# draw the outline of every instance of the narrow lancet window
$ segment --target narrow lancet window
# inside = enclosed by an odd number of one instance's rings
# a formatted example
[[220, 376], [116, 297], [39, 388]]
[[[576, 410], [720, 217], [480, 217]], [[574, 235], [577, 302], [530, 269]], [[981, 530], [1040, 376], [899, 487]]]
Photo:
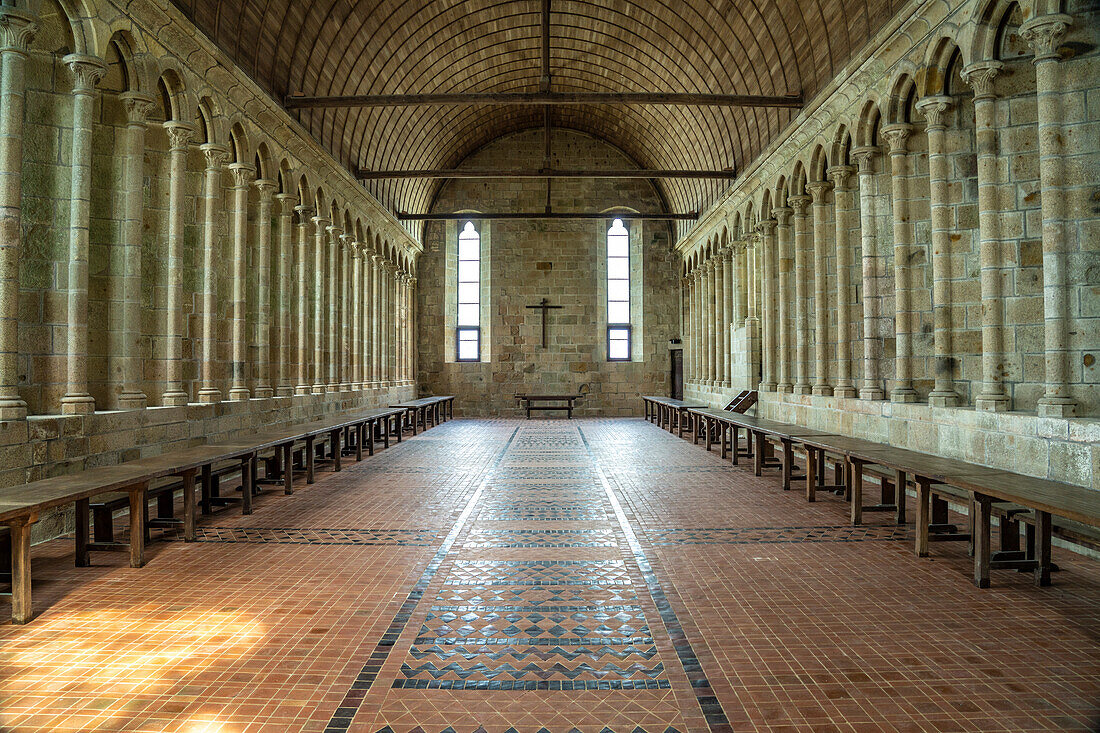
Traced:
[[458, 361], [480, 362], [480, 351], [481, 237], [474, 224], [467, 221], [458, 238], [457, 319], [456, 336], [456, 357]]
[[630, 272], [631, 268], [629, 238], [629, 233], [621, 219], [615, 219], [607, 233], [607, 344], [609, 361], [629, 361], [631, 357], [631, 293]]

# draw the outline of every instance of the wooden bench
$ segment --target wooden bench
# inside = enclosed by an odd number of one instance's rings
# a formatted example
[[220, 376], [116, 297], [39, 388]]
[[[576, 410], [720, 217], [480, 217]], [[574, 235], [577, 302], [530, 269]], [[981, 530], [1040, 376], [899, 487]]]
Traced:
[[[303, 456], [308, 484], [314, 481], [314, 446], [319, 437], [330, 442], [334, 470], [341, 470], [342, 442], [353, 435], [357, 459], [361, 459], [364, 446], [372, 453], [376, 431], [380, 431], [388, 447], [391, 423], [395, 426], [399, 441], [404, 409], [382, 408], [259, 433], [219, 443], [194, 446], [117, 465], [89, 469], [78, 473], [45, 479], [4, 490], [0, 496], [0, 524], [8, 525], [10, 542], [12, 622], [22, 624], [32, 619], [30, 545], [31, 526], [45, 510], [76, 504], [76, 565], [87, 566], [91, 550], [128, 550], [131, 567], [144, 566], [147, 504], [150, 485], [168, 477], [179, 477], [183, 494], [183, 531], [186, 542], [195, 540], [195, 479], [200, 476], [206, 497], [215, 475], [214, 465], [235, 461], [242, 476], [241, 506], [243, 514], [251, 514], [258, 454], [269, 451], [279, 458], [281, 481], [287, 494], [293, 493], [292, 451], [296, 442], [305, 441]], [[93, 542], [89, 535], [91, 499], [118, 492], [124, 494], [129, 511], [129, 542]]]
[[656, 423], [664, 429], [667, 425], [668, 432], [673, 432], [674, 428], [679, 436], [683, 437], [684, 430], [688, 423], [688, 410], [706, 408], [705, 404], [690, 400], [679, 400], [658, 396], [647, 395], [642, 397], [644, 405], [646, 419]]
[[427, 397], [395, 404], [390, 407], [398, 408], [406, 411], [406, 423], [411, 429], [415, 436], [420, 425], [427, 431], [430, 419], [432, 426], [447, 421], [448, 415], [453, 419], [453, 404], [455, 397], [452, 395]]
[[[553, 411], [567, 411], [567, 418], [571, 419], [573, 410], [576, 402], [581, 399], [581, 395], [570, 395], [524, 394], [516, 393], [515, 399], [524, 406], [527, 419], [531, 419], [532, 410]], [[567, 404], [556, 404], [564, 401]]]

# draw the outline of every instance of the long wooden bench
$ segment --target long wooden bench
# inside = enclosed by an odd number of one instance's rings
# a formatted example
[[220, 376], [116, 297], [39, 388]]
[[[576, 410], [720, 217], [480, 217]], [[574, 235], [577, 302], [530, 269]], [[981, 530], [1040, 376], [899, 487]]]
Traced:
[[390, 407], [402, 409], [406, 412], [406, 423], [411, 429], [415, 436], [419, 426], [423, 426], [424, 431], [428, 429], [430, 420], [432, 427], [453, 417], [453, 405], [455, 397], [450, 395], [421, 398], [394, 404]]
[[[44, 511], [72, 504], [76, 505], [76, 565], [88, 565], [91, 550], [128, 550], [131, 568], [145, 565], [145, 520], [148, 489], [153, 482], [169, 477], [181, 478], [184, 509], [182, 524], [185, 541], [195, 540], [195, 486], [197, 477], [201, 478], [206, 496], [217, 463], [237, 462], [242, 476], [241, 506], [244, 514], [252, 513], [253, 486], [256, 476], [257, 456], [268, 450], [281, 458], [281, 476], [285, 494], [293, 493], [292, 449], [296, 442], [303, 441], [307, 484], [314, 481], [314, 445], [319, 438], [330, 442], [334, 470], [341, 470], [342, 447], [349, 438], [355, 442], [356, 458], [361, 459], [364, 446], [372, 453], [377, 431], [388, 447], [392, 424], [400, 441], [404, 409], [382, 408], [263, 432], [215, 444], [198, 445], [113, 466], [93, 468], [74, 474], [49, 478], [4, 490], [0, 496], [0, 523], [8, 526], [10, 539], [12, 620], [19, 625], [32, 619], [30, 537], [32, 525]], [[113, 492], [126, 494], [129, 513], [129, 543], [95, 543], [89, 536], [91, 499]]]
[[705, 404], [689, 400], [680, 400], [658, 396], [646, 395], [642, 397], [644, 405], [646, 419], [657, 424], [664, 429], [667, 425], [668, 432], [673, 432], [674, 428], [679, 436], [683, 438], [683, 433], [688, 423], [687, 416], [688, 410], [706, 408]]

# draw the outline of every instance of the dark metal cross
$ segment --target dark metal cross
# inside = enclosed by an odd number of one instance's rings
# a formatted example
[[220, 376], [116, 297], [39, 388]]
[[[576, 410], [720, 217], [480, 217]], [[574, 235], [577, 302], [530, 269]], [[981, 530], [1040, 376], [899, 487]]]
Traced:
[[553, 309], [560, 309], [564, 306], [549, 305], [549, 301], [543, 297], [538, 305], [525, 306], [529, 309], [541, 309], [542, 313], [542, 349], [547, 348], [547, 320], [548, 310]]

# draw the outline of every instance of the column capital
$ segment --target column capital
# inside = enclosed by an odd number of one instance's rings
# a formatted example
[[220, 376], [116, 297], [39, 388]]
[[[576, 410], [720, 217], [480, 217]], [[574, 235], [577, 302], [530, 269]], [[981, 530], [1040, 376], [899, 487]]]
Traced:
[[1059, 48], [1068, 29], [1072, 24], [1071, 16], [1064, 14], [1045, 14], [1031, 19], [1023, 23], [1020, 28], [1021, 37], [1025, 40], [1035, 53], [1034, 63], [1050, 60], [1060, 60]]
[[351, 244], [351, 254], [352, 258], [357, 260], [361, 259], [365, 253], [363, 244], [357, 241], [353, 241]]
[[714, 271], [716, 265], [716, 261], [712, 258], [708, 258], [703, 264], [703, 269], [707, 275]]
[[719, 251], [720, 258], [727, 263], [731, 262], [734, 251], [732, 242]]
[[135, 126], [144, 126], [157, 101], [150, 95], [140, 92], [128, 91], [120, 94], [119, 98], [122, 103], [127, 116], [128, 125]]
[[275, 199], [279, 204], [280, 208], [280, 212], [282, 215], [289, 216], [296, 210], [298, 199], [296, 195], [287, 193], [280, 193], [275, 195]]
[[848, 190], [850, 179], [852, 175], [856, 172], [856, 167], [849, 165], [839, 165], [829, 167], [826, 171], [826, 175], [832, 180], [835, 191], [844, 191]]
[[225, 164], [229, 157], [229, 151], [227, 147], [223, 145], [214, 143], [204, 143], [199, 146], [205, 157], [208, 169], [215, 168], [219, 168]]
[[179, 150], [186, 149], [190, 143], [196, 131], [196, 127], [189, 123], [177, 121], [167, 121], [161, 124], [168, 136], [171, 150]]
[[369, 255], [375, 269], [382, 266], [378, 263], [383, 259], [381, 255], [376, 252], [371, 252]]
[[923, 98], [916, 103], [916, 110], [924, 116], [927, 122], [927, 130], [942, 130], [946, 128], [946, 115], [950, 110], [954, 103], [951, 97], [942, 95]]
[[789, 196], [787, 200], [794, 210], [796, 216], [801, 217], [806, 217], [808, 209], [814, 197], [807, 195], [798, 195], [796, 196]]
[[33, 15], [8, 7], [3, 7], [0, 11], [0, 51], [5, 53], [12, 52], [27, 55], [29, 47], [39, 29], [36, 19]]
[[416, 286], [418, 282], [418, 278], [414, 276], [410, 275], [409, 275], [408, 279], [408, 283], [410, 287], [414, 287]]
[[269, 179], [257, 179], [252, 183], [257, 188], [262, 203], [270, 203], [273, 199], [274, 194], [278, 187], [277, 182]]
[[81, 94], [91, 94], [99, 80], [105, 75], [107, 67], [104, 61], [97, 57], [80, 54], [67, 54], [62, 60], [69, 68], [74, 78], [74, 93]]
[[313, 207], [306, 205], [299, 204], [299, 205], [294, 206], [294, 212], [298, 214], [301, 223], [305, 223], [311, 219], [314, 212]]
[[318, 231], [324, 231], [330, 222], [330, 220], [323, 216], [313, 216], [312, 219], [313, 222]]
[[857, 163], [858, 169], [861, 174], [869, 174], [873, 173], [873, 159], [882, 152], [878, 146], [867, 145], [855, 148], [850, 151], [850, 155]]
[[832, 187], [833, 183], [826, 181], [814, 181], [806, 184], [806, 188], [811, 194], [814, 205], [825, 205], [825, 196]]
[[1003, 69], [1004, 63], [994, 60], [972, 62], [961, 70], [961, 78], [974, 90], [975, 100], [992, 99], [996, 97], [993, 88], [993, 81]]
[[234, 180], [234, 188], [241, 189], [247, 189], [248, 185], [252, 181], [256, 171], [255, 166], [245, 163], [230, 163], [228, 168]]
[[758, 232], [763, 236], [771, 236], [775, 234], [778, 226], [778, 223], [777, 219], [767, 219], [758, 223], [757, 228]]
[[908, 123], [896, 123], [882, 127], [881, 134], [887, 141], [891, 155], [904, 155], [907, 151], [907, 141], [912, 132], [912, 125]]
[[350, 234], [344, 233], [340, 233], [338, 237], [341, 247], [346, 250], [351, 249], [354, 242], [354, 236]]
[[775, 218], [778, 227], [788, 227], [790, 224], [790, 219], [793, 214], [793, 209], [787, 206], [777, 207], [772, 209], [772, 213]]
[[759, 232], [750, 232], [746, 237], [745, 246], [746, 250], [754, 248], [759, 244], [761, 240], [761, 236]]

